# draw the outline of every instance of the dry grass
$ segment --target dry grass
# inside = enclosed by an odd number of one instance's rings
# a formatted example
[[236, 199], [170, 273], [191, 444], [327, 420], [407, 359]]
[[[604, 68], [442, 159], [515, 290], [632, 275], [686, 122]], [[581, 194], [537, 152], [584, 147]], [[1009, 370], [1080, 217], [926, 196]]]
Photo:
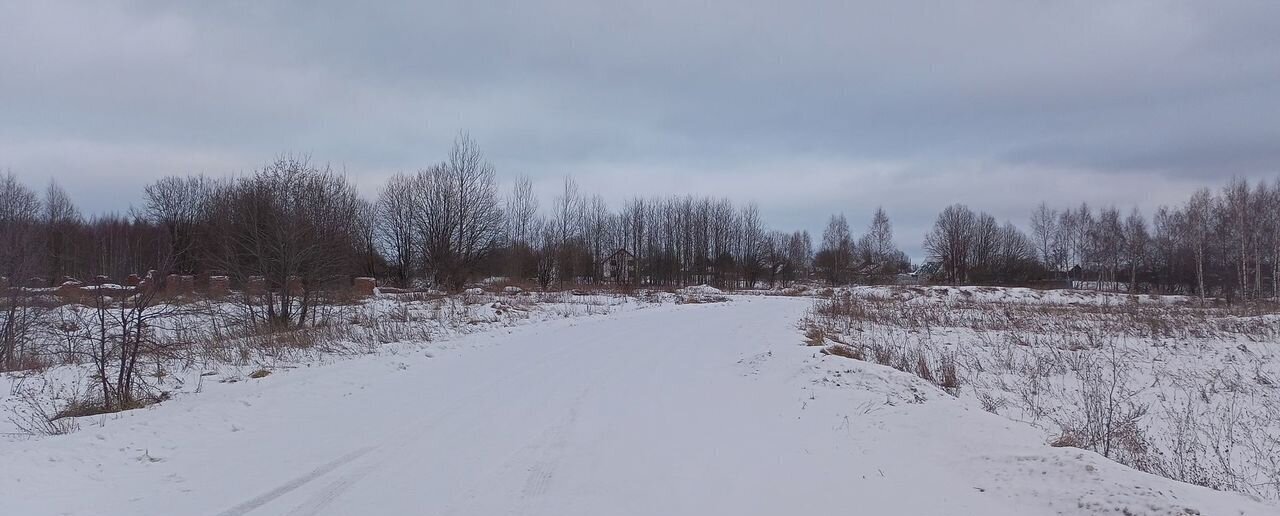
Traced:
[[[233, 297], [224, 302], [184, 301], [180, 310], [159, 306], [166, 316], [148, 323], [144, 349], [140, 352], [131, 399], [141, 400], [133, 406], [112, 405], [112, 411], [134, 408], [164, 400], [167, 392], [180, 387], [185, 375], [176, 372], [217, 371], [226, 366], [252, 372], [248, 378], [262, 378], [277, 368], [344, 355], [373, 353], [386, 344], [399, 343], [418, 345], [448, 335], [472, 332], [476, 326], [513, 326], [533, 317], [566, 317], [608, 313], [618, 305], [637, 301], [633, 298], [604, 295], [576, 296], [570, 293], [473, 294], [445, 296], [430, 292], [408, 292], [401, 294], [385, 294], [358, 304], [335, 298], [313, 308], [304, 327], [283, 328], [262, 324], [264, 306]], [[116, 312], [97, 312], [95, 307], [65, 304], [44, 312], [20, 351], [24, 370], [12, 377], [31, 377], [31, 385], [54, 376], [66, 386], [94, 393], [102, 389], [92, 374], [48, 375], [48, 369], [66, 372], [90, 364], [94, 353], [102, 354], [92, 326], [98, 315], [106, 315], [110, 324]], [[12, 393], [19, 406], [11, 416], [26, 433], [41, 434], [73, 432], [77, 418], [107, 412], [105, 403], [84, 395], [41, 388]], [[105, 360], [108, 378], [115, 378], [117, 363], [113, 354]], [[671, 302], [673, 297], [655, 296], [649, 302]], [[114, 339], [106, 343], [120, 347]]]
[[844, 344], [836, 344], [825, 347], [822, 351], [822, 353], [828, 355], [840, 356], [846, 358], [857, 360], [865, 360], [865, 355], [863, 354], [863, 350]]
[[[860, 339], [848, 343], [840, 342], [840, 338], [817, 326], [810, 325], [806, 330], [806, 344], [812, 346], [823, 345], [828, 339], [836, 343], [822, 349], [823, 354], [836, 356], [874, 363], [912, 374], [939, 387], [954, 395], [958, 394], [961, 383], [954, 353], [942, 351], [933, 351], [925, 347], [890, 338], [880, 338], [874, 335], [862, 335]], [[821, 336], [821, 340], [814, 339]]]
[[1269, 342], [1280, 339], [1280, 323], [1259, 324], [1257, 316], [1277, 313], [1277, 306], [1268, 300], [1244, 304], [1202, 307], [1192, 304], [1145, 304], [1136, 302], [1136, 296], [1129, 296], [1130, 302], [1111, 304], [1067, 304], [979, 301], [971, 298], [972, 292], [967, 290], [944, 301], [922, 297], [900, 298], [850, 294], [845, 290], [815, 305], [816, 315], [843, 322], [853, 327], [882, 326], [925, 331], [940, 327], [960, 327], [982, 332], [1072, 333], [1096, 331], [1107, 335], [1140, 338], [1211, 338], [1221, 336], [1243, 336], [1257, 342]]
[[824, 330], [815, 326], [811, 326], [806, 329], [805, 332], [806, 343], [810, 346], [821, 346], [825, 344], [826, 338]]
[[1234, 490], [1265, 498], [1280, 499], [1280, 392], [1275, 391], [1280, 372], [1262, 358], [1275, 355], [1280, 337], [1280, 320], [1273, 302], [1228, 305], [1116, 296], [1124, 302], [1106, 304], [1085, 294], [1051, 297], [1056, 300], [1080, 297], [1078, 304], [1012, 299], [1000, 302], [1000, 289], [954, 291], [947, 297], [917, 286], [856, 293], [837, 291], [829, 298], [818, 300], [803, 325], [807, 345], [819, 334], [825, 342], [848, 342], [848, 346], [823, 348], [824, 353], [876, 363], [920, 377], [954, 394], [975, 398], [984, 410], [1034, 424], [1047, 432], [1049, 445], [1090, 449], [1136, 469], [1216, 489]]

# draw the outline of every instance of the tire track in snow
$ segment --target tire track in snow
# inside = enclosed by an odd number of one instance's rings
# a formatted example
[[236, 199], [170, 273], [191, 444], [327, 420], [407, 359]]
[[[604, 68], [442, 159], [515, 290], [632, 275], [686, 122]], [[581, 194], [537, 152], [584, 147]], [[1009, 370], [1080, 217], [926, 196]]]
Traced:
[[365, 447], [349, 453], [313, 469], [304, 475], [295, 478], [259, 496], [246, 501], [218, 514], [218, 516], [242, 516], [277, 499], [282, 496], [304, 486], [329, 472], [355, 460], [374, 450], [374, 447]]
[[569, 431], [573, 428], [577, 421], [579, 407], [589, 391], [588, 387], [574, 401], [566, 420], [551, 429], [546, 440], [549, 444], [543, 448], [542, 458], [533, 464], [522, 491], [522, 498], [536, 497], [547, 493], [555, 475], [561, 453], [567, 448]]
[[[395, 450], [402, 450], [411, 442], [424, 436], [442, 421], [448, 420], [462, 409], [474, 406], [477, 398], [497, 385], [526, 378], [547, 369], [550, 364], [579, 351], [570, 346], [565, 346], [556, 352], [545, 355], [541, 359], [513, 374], [497, 374], [495, 378], [476, 387], [442, 410], [420, 420], [420, 425], [410, 425], [408, 429], [377, 447], [370, 447], [359, 455], [328, 467], [317, 468], [323, 470], [288, 483], [254, 499], [244, 503], [217, 516], [241, 516], [307, 484], [319, 477], [352, 462], [376, 448], [380, 448], [379, 453], [375, 453], [354, 470], [332, 481], [323, 489], [307, 498], [287, 513], [291, 516], [315, 516], [364, 478], [397, 457]], [[231, 512], [241, 507], [245, 508], [240, 512]]]
[[[342, 457], [223, 512], [217, 516], [242, 516], [255, 512], [285, 513], [294, 516], [314, 516], [322, 513], [370, 474], [412, 459], [404, 453], [415, 440], [425, 438], [445, 420], [457, 425], [457, 416], [482, 419], [487, 413], [477, 408], [492, 402], [487, 395], [499, 385], [523, 380], [549, 371], [555, 373], [551, 366], [574, 354], [595, 352], [583, 342], [573, 341], [551, 346], [535, 360], [516, 363], [514, 370], [493, 371], [491, 379], [468, 390], [445, 407], [423, 416], [400, 432], [392, 433], [376, 445]], [[541, 452], [529, 468], [519, 506], [527, 508], [550, 490], [560, 457], [568, 446], [568, 434], [576, 415], [577, 407], [573, 406], [565, 421], [548, 431], [548, 435], [536, 441], [534, 450]], [[266, 506], [293, 492], [310, 485], [314, 491], [308, 494], [288, 512], [265, 510]], [[595, 370], [589, 382], [608, 377], [611, 371], [639, 367], [644, 371], [658, 365], [657, 355], [649, 355], [650, 366], [623, 361], [612, 362], [611, 367]], [[336, 471], [346, 471], [321, 488], [313, 484], [316, 479]], [[609, 325], [631, 317], [620, 316], [586, 322]], [[562, 331], [563, 327], [526, 334], [526, 338], [549, 331]], [[574, 401], [578, 405], [587, 394], [584, 390]]]
[[[612, 360], [608, 367], [594, 369], [591, 375], [584, 377], [582, 391], [573, 399], [565, 419], [548, 430], [544, 436], [537, 441], [535, 461], [529, 468], [524, 486], [518, 499], [510, 510], [510, 514], [525, 514], [542, 513], [539, 506], [548, 503], [548, 497], [566, 453], [572, 447], [570, 437], [578, 422], [580, 411], [586, 399], [591, 395], [593, 386], [603, 385], [620, 377], [624, 371], [640, 371], [655, 372], [660, 370], [659, 365], [663, 354], [651, 352], [643, 355], [644, 362], [634, 362], [634, 356], [618, 357]], [[588, 348], [582, 351], [588, 353], [599, 351]]]
[[[616, 376], [618, 372], [631, 368], [650, 370], [657, 366], [657, 362], [640, 364], [621, 358], [611, 361], [608, 367], [595, 369], [577, 381], [569, 392], [577, 390], [578, 394], [574, 396], [567, 412], [558, 422], [548, 428], [500, 465], [475, 478], [471, 487], [458, 497], [458, 501], [441, 511], [442, 516], [495, 513], [495, 507], [475, 507], [478, 502], [488, 501], [497, 485], [503, 485], [504, 480], [523, 472], [523, 482], [509, 486], [512, 491], [519, 489], [520, 496], [513, 507], [506, 508], [505, 514], [533, 514], [535, 505], [544, 502], [555, 483], [564, 454], [572, 445], [571, 435], [576, 427], [582, 405], [593, 393], [593, 387]], [[600, 353], [591, 347], [590, 339], [572, 345], [577, 353]]]

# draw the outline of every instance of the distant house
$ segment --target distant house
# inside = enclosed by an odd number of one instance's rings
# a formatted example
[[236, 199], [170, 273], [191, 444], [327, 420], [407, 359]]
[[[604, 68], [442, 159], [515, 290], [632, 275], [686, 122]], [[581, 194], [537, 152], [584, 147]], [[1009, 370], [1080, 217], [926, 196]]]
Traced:
[[636, 273], [636, 261], [634, 255], [625, 249], [620, 248], [607, 257], [603, 263], [603, 278], [607, 281], [624, 284], [630, 283], [634, 280]]
[[921, 284], [933, 281], [938, 281], [942, 278], [943, 272], [941, 263], [936, 261], [929, 261], [920, 265], [915, 271], [911, 273], [915, 278]]

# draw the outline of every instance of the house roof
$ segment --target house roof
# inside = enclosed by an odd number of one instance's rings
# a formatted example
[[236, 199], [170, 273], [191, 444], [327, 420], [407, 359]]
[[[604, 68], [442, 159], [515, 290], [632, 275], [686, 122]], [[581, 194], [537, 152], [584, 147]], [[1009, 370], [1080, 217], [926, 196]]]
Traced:
[[620, 255], [624, 255], [628, 257], [634, 258], [634, 255], [628, 251], [624, 248], [619, 248], [605, 258], [607, 260], [612, 259]]

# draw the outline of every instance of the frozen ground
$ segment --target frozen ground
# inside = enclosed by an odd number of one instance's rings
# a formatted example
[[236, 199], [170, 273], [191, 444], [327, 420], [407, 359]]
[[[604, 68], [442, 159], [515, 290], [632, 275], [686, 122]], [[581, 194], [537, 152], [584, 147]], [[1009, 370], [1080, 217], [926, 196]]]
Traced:
[[1086, 451], [1046, 446], [1040, 430], [984, 411], [973, 400], [956, 399], [920, 379], [878, 365], [819, 354], [805, 345], [797, 324], [813, 300], [778, 297], [736, 297], [730, 303], [666, 305], [590, 318], [569, 318], [460, 336], [432, 356], [414, 348], [277, 372], [264, 378], [205, 385], [200, 394], [185, 394], [150, 408], [86, 421], [78, 432], [62, 436], [0, 441], [0, 514], [168, 515], [519, 514], [571, 515], [850, 514], [1048, 515], [1052, 514], [1207, 515], [1275, 515], [1280, 508], [1233, 493], [1217, 492], [1137, 472]]
[[1237, 491], [1280, 501], [1280, 315], [1267, 303], [1229, 306], [1176, 297], [1131, 296], [1084, 291], [1044, 291], [982, 287], [861, 287], [838, 292], [831, 301], [819, 301], [808, 323], [810, 343], [835, 343], [829, 352], [891, 366], [930, 379], [991, 412], [1041, 428], [1046, 442], [1095, 450], [1138, 469], [1216, 489]]

